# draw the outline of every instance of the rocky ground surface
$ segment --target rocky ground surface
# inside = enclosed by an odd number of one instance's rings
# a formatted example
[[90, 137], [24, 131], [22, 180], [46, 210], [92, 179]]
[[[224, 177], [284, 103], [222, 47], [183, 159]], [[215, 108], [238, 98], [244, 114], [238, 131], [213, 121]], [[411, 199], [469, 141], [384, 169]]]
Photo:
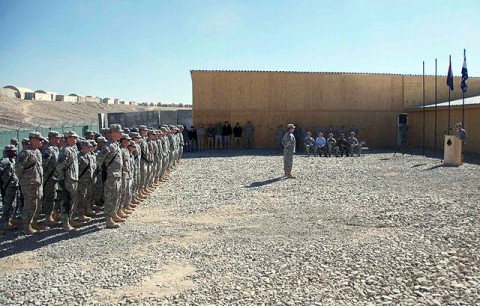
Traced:
[[294, 179], [282, 179], [282, 157], [271, 151], [251, 150], [192, 154], [187, 156], [171, 178], [140, 206], [123, 226], [116, 230], [104, 230], [100, 218], [75, 233], [65, 233], [58, 229], [28, 238], [15, 232], [0, 237], [0, 305], [53, 305], [132, 304], [146, 305], [169, 304], [199, 304], [373, 305], [480, 305], [480, 185], [479, 164], [467, 163], [457, 168], [441, 166], [440, 160], [419, 156], [392, 156], [393, 152], [374, 153], [358, 158], [310, 158], [294, 156]]

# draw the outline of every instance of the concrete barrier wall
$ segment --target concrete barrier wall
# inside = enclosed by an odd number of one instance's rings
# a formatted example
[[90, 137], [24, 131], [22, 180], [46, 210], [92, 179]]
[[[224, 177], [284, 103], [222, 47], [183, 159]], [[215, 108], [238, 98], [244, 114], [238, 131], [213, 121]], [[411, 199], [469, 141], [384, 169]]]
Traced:
[[[341, 126], [350, 127], [355, 123], [360, 130], [359, 138], [367, 140], [371, 147], [394, 147], [396, 143], [396, 124], [397, 116], [411, 106], [423, 103], [422, 76], [413, 76], [378, 74], [318, 73], [272, 72], [201, 71], [192, 71], [193, 109], [193, 125], [230, 121], [233, 124], [238, 121], [243, 127], [249, 119], [255, 127], [254, 136], [255, 147], [273, 147], [275, 142], [275, 131], [278, 125], [285, 127], [287, 123], [297, 123], [303, 131], [313, 131], [317, 125], [322, 131], [332, 124], [337, 129]], [[433, 103], [435, 78], [429, 75], [426, 79], [426, 104]], [[480, 78], [469, 78], [469, 96], [480, 95]], [[438, 77], [438, 100], [449, 98], [445, 83], [445, 77]], [[452, 100], [461, 97], [461, 91], [457, 90], [452, 96]], [[456, 77], [455, 84], [460, 84], [460, 78]]]

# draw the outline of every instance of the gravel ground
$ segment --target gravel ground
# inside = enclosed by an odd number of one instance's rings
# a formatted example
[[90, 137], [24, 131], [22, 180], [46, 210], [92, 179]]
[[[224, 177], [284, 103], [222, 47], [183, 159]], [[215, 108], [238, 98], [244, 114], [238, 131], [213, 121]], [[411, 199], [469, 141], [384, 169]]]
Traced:
[[480, 251], [479, 164], [467, 163], [459, 167], [442, 167], [439, 160], [420, 156], [392, 156], [393, 152], [376, 152], [357, 158], [310, 158], [294, 156], [294, 179], [282, 179], [282, 157], [271, 151], [251, 150], [222, 152], [187, 155], [170, 180], [164, 184], [134, 212], [125, 225], [116, 230], [105, 230], [99, 218], [76, 233], [65, 233], [57, 229], [31, 237], [22, 236], [18, 232], [8, 233], [0, 238], [0, 305], [18, 305], [22, 304], [49, 305], [135, 304], [146, 305], [169, 304], [194, 304], [382, 305], [480, 305]]

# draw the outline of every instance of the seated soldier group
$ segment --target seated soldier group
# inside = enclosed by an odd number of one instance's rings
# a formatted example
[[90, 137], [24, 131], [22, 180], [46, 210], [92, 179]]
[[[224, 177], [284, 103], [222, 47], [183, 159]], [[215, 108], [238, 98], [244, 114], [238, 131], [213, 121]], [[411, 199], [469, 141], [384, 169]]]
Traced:
[[323, 153], [324, 157], [330, 157], [333, 155], [337, 157], [343, 157], [343, 155], [353, 157], [355, 153], [360, 157], [362, 150], [362, 145], [355, 136], [355, 132], [351, 131], [349, 137], [346, 139], [344, 133], [340, 133], [338, 139], [335, 139], [333, 133], [329, 133], [327, 138], [325, 138], [322, 132], [317, 133], [319, 137], [313, 138], [310, 132], [307, 132], [307, 135], [304, 139], [305, 152], [308, 157], [311, 155], [321, 157]]

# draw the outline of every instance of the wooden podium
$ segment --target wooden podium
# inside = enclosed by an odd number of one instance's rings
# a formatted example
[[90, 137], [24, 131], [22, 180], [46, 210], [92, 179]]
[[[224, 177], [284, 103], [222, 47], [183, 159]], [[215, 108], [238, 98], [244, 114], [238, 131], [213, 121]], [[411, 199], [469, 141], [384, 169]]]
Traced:
[[444, 150], [444, 165], [453, 166], [458, 166], [462, 165], [462, 141], [457, 137], [453, 135], [446, 135], [445, 137]]

